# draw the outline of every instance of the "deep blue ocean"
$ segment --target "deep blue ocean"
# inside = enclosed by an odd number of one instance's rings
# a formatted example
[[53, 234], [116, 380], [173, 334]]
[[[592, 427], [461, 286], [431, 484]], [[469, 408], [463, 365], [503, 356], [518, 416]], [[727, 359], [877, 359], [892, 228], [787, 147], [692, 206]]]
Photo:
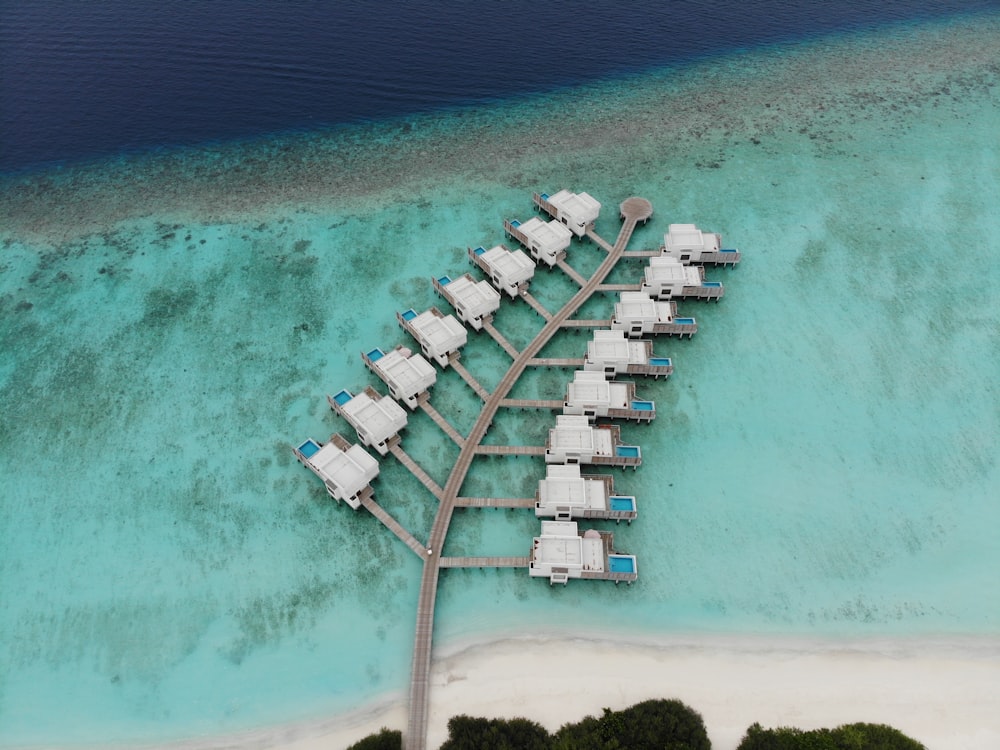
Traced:
[[689, 0], [579, 3], [566, 0], [467, 3], [450, 0], [427, 2], [250, 2], [242, 1], [137, 3], [123, 0], [87, 1], [0, 2], [0, 172], [26, 171], [135, 152], [321, 129], [511, 98], [662, 66], [679, 66], [708, 56], [828, 33], [997, 7], [997, 0]]

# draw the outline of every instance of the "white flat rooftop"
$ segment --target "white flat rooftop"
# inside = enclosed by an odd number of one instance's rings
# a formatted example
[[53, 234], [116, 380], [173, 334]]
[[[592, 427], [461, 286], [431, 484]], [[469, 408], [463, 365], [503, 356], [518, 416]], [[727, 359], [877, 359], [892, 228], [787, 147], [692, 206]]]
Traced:
[[500, 304], [500, 295], [485, 279], [477, 282], [464, 275], [447, 284], [446, 289], [455, 298], [456, 302], [464, 307], [468, 313], [474, 317], [488, 314], [498, 309]]
[[604, 481], [600, 479], [589, 479], [582, 476], [579, 465], [556, 465], [548, 464], [546, 477], [539, 482], [539, 500], [542, 507], [557, 506], [602, 509], [607, 506]]
[[545, 248], [563, 249], [569, 246], [572, 238], [572, 231], [556, 220], [552, 220], [546, 223], [537, 217], [533, 217], [520, 225], [519, 229], [530, 238], [534, 239]]
[[587, 359], [591, 362], [611, 363], [616, 362], [635, 364], [646, 364], [648, 361], [646, 341], [629, 340], [622, 331], [613, 329], [599, 329], [594, 331], [594, 338], [588, 345]]
[[436, 381], [436, 373], [433, 367], [419, 354], [404, 355], [400, 350], [394, 349], [374, 362], [373, 366], [377, 368], [403, 392], [412, 393], [423, 391]]
[[693, 224], [669, 224], [667, 233], [664, 238], [665, 248], [690, 249], [697, 249], [718, 250], [715, 234], [706, 235]]
[[700, 286], [701, 278], [698, 268], [684, 265], [676, 258], [669, 256], [656, 256], [651, 259], [644, 272], [646, 282], [653, 286], [661, 284], [669, 285], [679, 283], [686, 286]]
[[615, 316], [617, 320], [658, 320], [662, 322], [670, 322], [672, 318], [669, 303], [659, 303], [652, 299], [647, 294], [640, 292], [620, 292], [620, 302], [615, 305]]
[[345, 452], [330, 441], [308, 460], [314, 466], [318, 473], [337, 487], [347, 497], [353, 496], [367, 485], [378, 475], [379, 466], [377, 461], [358, 445], [353, 445]]
[[545, 565], [574, 568], [590, 571], [603, 571], [603, 542], [599, 536], [595, 538], [584, 538], [579, 536], [577, 524], [573, 522], [543, 521], [541, 535], [534, 540], [533, 558], [535, 562]]
[[387, 395], [377, 400], [372, 399], [367, 393], [362, 392], [340, 407], [347, 421], [358, 431], [366, 434], [378, 442], [396, 434], [407, 425], [407, 411]]
[[564, 189], [549, 197], [548, 202], [573, 216], [596, 218], [601, 208], [601, 203], [585, 192], [577, 194]]
[[578, 415], [558, 415], [556, 427], [549, 431], [549, 448], [555, 451], [562, 450], [578, 452], [589, 452], [595, 455], [612, 455], [613, 449], [611, 433], [606, 429], [600, 429], [592, 427], [587, 417]]
[[498, 245], [479, 255], [483, 260], [501, 276], [509, 282], [516, 284], [532, 278], [535, 271], [535, 265], [525, 253], [519, 249], [512, 251]]
[[418, 315], [409, 322], [420, 338], [431, 349], [439, 353], [457, 350], [467, 343], [467, 329], [452, 315], [439, 317], [429, 310]]
[[573, 381], [568, 384], [566, 402], [573, 404], [599, 405], [611, 408], [626, 408], [628, 404], [628, 387], [623, 383], [611, 383], [606, 380], [603, 373], [582, 371], [577, 370]]

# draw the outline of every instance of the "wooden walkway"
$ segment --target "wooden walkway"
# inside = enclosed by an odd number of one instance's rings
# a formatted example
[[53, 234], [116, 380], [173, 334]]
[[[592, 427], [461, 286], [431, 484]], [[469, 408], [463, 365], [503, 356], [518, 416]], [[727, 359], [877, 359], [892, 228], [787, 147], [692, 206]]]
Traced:
[[377, 503], [369, 492], [361, 497], [361, 504], [385, 526], [419, 556], [425, 560], [428, 556], [426, 547], [422, 544]]
[[637, 284], [602, 284], [597, 289], [598, 292], [612, 292], [635, 291], [641, 291], [642, 285], [641, 283]]
[[457, 358], [450, 361], [453, 368], [483, 401], [487, 400], [489, 393], [467, 369], [460, 362]]
[[585, 366], [585, 358], [534, 358], [528, 361], [527, 365], [534, 367], [569, 367], [573, 368]]
[[461, 556], [457, 557], [441, 557], [438, 561], [438, 568], [528, 568], [530, 561], [530, 557], [470, 557]]
[[661, 250], [636, 250], [634, 251], [628, 251], [623, 253], [622, 258], [649, 258], [661, 255]]
[[509, 446], [487, 445], [478, 445], [475, 449], [476, 455], [505, 456], [541, 456], [545, 455], [546, 448], [543, 446]]
[[398, 439], [395, 439], [389, 443], [389, 450], [434, 496], [440, 500], [443, 498], [444, 490], [411, 458], [402, 448]]
[[455, 500], [455, 507], [476, 508], [534, 508], [536, 503], [535, 498], [506, 498], [484, 497], [457, 497]]
[[557, 266], [565, 273], [576, 283], [581, 287], [583, 287], [587, 284], [587, 280], [583, 277], [563, 259], [557, 260]]
[[593, 225], [587, 227], [585, 234], [590, 239], [607, 252], [612, 252], [613, 247], [602, 238], [597, 235], [594, 229]]
[[521, 296], [535, 311], [538, 314], [547, 321], [551, 320], [552, 316], [550, 312], [539, 303], [536, 298], [527, 291], [527, 288], [521, 291]]
[[573, 319], [571, 320], [566, 320], [561, 323], [562, 327], [569, 328], [608, 328], [611, 324], [611, 320], [579, 319]]
[[423, 392], [418, 398], [418, 405], [460, 448], [464, 447], [465, 439], [436, 409], [430, 402], [428, 392]]
[[564, 401], [560, 400], [527, 399], [504, 399], [499, 403], [500, 407], [505, 408], [536, 409], [561, 409], [564, 405]]
[[483, 328], [505, 350], [512, 359], [517, 360], [519, 353], [499, 331], [493, 326], [492, 321], [483, 320]]
[[523, 373], [528, 361], [534, 358], [562, 326], [563, 322], [583, 304], [606, 278], [620, 258], [639, 221], [646, 221], [652, 214], [652, 205], [643, 198], [629, 198], [619, 206], [624, 222], [614, 246], [586, 284], [550, 319], [523, 351], [511, 355], [514, 361], [485, 403], [447, 480], [430, 533], [418, 600], [409, 696], [409, 714], [404, 740], [406, 750], [425, 750], [427, 746], [427, 726], [434, 616], [441, 559], [441, 554], [456, 504], [456, 499], [479, 447], [495, 417], [500, 404]]

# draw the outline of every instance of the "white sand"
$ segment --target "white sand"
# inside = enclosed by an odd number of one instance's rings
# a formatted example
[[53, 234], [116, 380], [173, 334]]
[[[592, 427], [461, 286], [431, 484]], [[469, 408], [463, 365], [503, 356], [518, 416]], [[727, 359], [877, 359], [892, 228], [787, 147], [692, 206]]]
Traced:
[[[679, 698], [703, 715], [714, 750], [733, 750], [750, 724], [757, 720], [764, 726], [830, 727], [860, 721], [890, 724], [936, 750], [994, 750], [1000, 747], [1000, 638], [971, 638], [826, 641], [797, 638], [676, 637], [624, 643], [611, 637], [566, 639], [550, 635], [458, 645], [435, 655], [428, 746], [435, 749], [447, 736], [447, 719], [456, 714], [533, 718], [551, 730], [607, 707], [619, 709], [648, 698]], [[395, 696], [382, 703], [324, 721], [270, 729], [234, 736], [182, 743], [185, 750], [232, 748], [283, 748], [287, 750], [337, 750], [383, 727], [406, 730], [405, 696]]]

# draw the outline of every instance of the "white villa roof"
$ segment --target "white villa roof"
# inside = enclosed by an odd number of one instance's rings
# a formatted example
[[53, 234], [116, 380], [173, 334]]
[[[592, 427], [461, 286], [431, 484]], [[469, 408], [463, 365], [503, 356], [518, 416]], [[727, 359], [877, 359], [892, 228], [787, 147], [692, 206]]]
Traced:
[[633, 341], [627, 338], [623, 331], [614, 329], [596, 329], [592, 341], [588, 343], [587, 361], [597, 363], [610, 363], [617, 362], [639, 364], [647, 363], [646, 342], [642, 341]]
[[610, 432], [604, 429], [597, 429], [591, 426], [587, 417], [580, 415], [559, 415], [556, 419], [556, 427], [549, 431], [549, 449], [573, 451], [589, 451], [596, 455], [610, 455], [613, 449]]
[[615, 305], [615, 319], [620, 320], [658, 320], [664, 322], [668, 322], [672, 320], [669, 303], [657, 303], [646, 294], [641, 292], [620, 292], [620, 302]]
[[394, 349], [375, 361], [373, 365], [385, 375], [386, 379], [392, 381], [400, 392], [411, 394], [415, 394], [427, 389], [436, 381], [436, 373], [433, 367], [419, 354], [404, 355], [400, 350]]
[[508, 282], [516, 284], [532, 278], [535, 270], [535, 265], [525, 253], [519, 249], [511, 251], [502, 246], [498, 245], [483, 253], [480, 257], [503, 278]]
[[548, 202], [572, 216], [581, 218], [585, 220], [592, 220], [597, 218], [601, 207], [601, 203], [585, 192], [577, 194], [566, 190], [561, 190], [554, 195], [548, 198]]
[[665, 248], [697, 250], [701, 249], [716, 250], [716, 236], [710, 233], [706, 239], [706, 235], [693, 224], [670, 224], [664, 238]]
[[442, 353], [456, 350], [467, 344], [467, 330], [452, 314], [439, 317], [429, 310], [422, 313], [411, 320], [410, 324], [417, 333], [419, 338], [431, 349], [438, 353]]
[[372, 438], [377, 442], [396, 434], [406, 426], [407, 422], [406, 410], [390, 397], [384, 396], [377, 400], [372, 399], [367, 393], [362, 392], [340, 407], [346, 419], [356, 430]]
[[453, 295], [457, 305], [461, 305], [469, 316], [476, 317], [490, 314], [499, 308], [501, 298], [499, 293], [486, 280], [474, 281], [467, 274], [451, 281], [446, 287], [449, 293]]
[[546, 477], [539, 481], [539, 499], [542, 506], [554, 506], [604, 508], [606, 504], [605, 485], [601, 479], [589, 479], [582, 476], [579, 465], [558, 465], [548, 464]]
[[554, 219], [546, 223], [537, 217], [533, 217], [520, 225], [519, 230], [536, 241], [543, 247], [552, 250], [562, 250], [569, 246], [572, 238], [572, 232], [565, 226]]
[[536, 562], [553, 566], [567, 567], [599, 572], [604, 569], [603, 558], [603, 541], [599, 538], [584, 538], [579, 535], [576, 522], [543, 521], [541, 525], [541, 536], [534, 539], [534, 558]]
[[615, 408], [626, 408], [628, 404], [628, 386], [623, 383], [611, 383], [606, 380], [603, 373], [579, 370], [574, 373], [574, 380], [568, 384], [566, 402], [573, 404], [599, 405]]
[[377, 461], [358, 445], [352, 445], [346, 452], [330, 441], [308, 460], [324, 478], [329, 481], [347, 497], [353, 496], [373, 480], [379, 474], [379, 466]]
[[686, 286], [700, 286], [701, 278], [698, 268], [684, 265], [678, 259], [671, 256], [654, 256], [650, 261], [644, 272], [645, 280], [650, 286], [675, 284], [679, 283]]

